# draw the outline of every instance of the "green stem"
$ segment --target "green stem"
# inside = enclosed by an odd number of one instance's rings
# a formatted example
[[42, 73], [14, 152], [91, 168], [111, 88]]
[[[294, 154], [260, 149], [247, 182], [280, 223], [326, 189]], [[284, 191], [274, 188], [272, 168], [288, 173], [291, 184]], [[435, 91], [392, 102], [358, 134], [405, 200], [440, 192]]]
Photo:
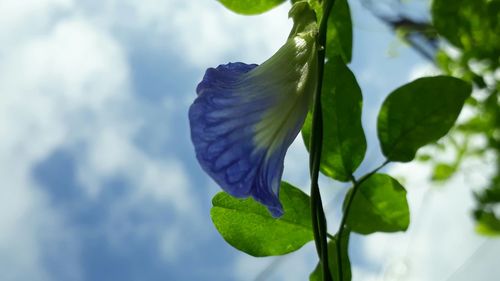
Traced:
[[387, 160], [385, 162], [371, 172], [362, 177], [359, 181], [354, 178], [354, 176], [351, 176], [351, 180], [353, 183], [353, 187], [352, 191], [350, 195], [347, 199], [346, 209], [345, 207], [344, 213], [337, 232], [337, 244], [336, 250], [337, 248], [338, 271], [339, 281], [343, 281], [343, 270], [342, 263], [343, 265], [342, 256], [342, 243], [344, 235], [349, 234], [349, 230], [346, 224], [351, 208], [353, 202], [356, 194], [361, 184], [381, 169], [391, 161]]
[[326, 49], [326, 36], [328, 17], [335, 0], [326, 0], [323, 4], [323, 14], [321, 20], [317, 42], [318, 42], [318, 77], [317, 90], [314, 96], [312, 134], [311, 133], [310, 162], [311, 190], [311, 212], [316, 249], [319, 257], [323, 272], [323, 281], [332, 281], [332, 276], [329, 268], [327, 238], [327, 229], [326, 220], [318, 184], [323, 136], [323, 126], [321, 100], [322, 87]]

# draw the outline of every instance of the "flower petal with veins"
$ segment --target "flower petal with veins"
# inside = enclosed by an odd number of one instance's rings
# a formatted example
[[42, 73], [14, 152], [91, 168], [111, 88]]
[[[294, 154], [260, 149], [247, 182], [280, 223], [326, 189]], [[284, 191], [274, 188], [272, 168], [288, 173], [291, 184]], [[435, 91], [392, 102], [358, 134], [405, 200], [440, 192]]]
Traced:
[[[259, 66], [255, 64], [231, 63], [208, 69], [197, 88], [198, 96], [190, 108], [189, 113], [191, 136], [195, 149], [197, 158], [203, 169], [228, 193], [241, 199], [250, 196], [267, 207], [274, 217], [279, 217], [284, 213], [279, 198], [279, 188], [284, 167], [284, 158], [287, 150], [301, 129], [316, 87], [317, 53], [316, 38], [317, 30], [309, 25], [303, 25], [304, 21], [295, 21], [294, 32], [276, 54]], [[304, 9], [309, 21], [312, 11], [303, 5], [291, 9], [291, 16], [296, 15], [299, 7], [303, 15]]]

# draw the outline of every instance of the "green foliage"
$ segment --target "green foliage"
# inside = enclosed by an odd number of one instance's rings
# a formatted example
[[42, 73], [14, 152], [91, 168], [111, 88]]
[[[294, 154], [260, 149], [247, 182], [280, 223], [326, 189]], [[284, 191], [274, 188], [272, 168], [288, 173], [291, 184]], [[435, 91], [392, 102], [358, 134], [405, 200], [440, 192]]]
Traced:
[[[406, 198], [406, 190], [398, 181], [386, 174], [374, 174], [362, 182], [359, 186], [352, 203], [350, 212], [347, 219], [347, 225], [353, 231], [362, 234], [370, 234], [376, 232], [391, 232], [404, 231], [409, 227], [410, 217], [409, 207]], [[352, 189], [345, 198], [352, 196]]]
[[488, 58], [497, 59], [498, 65], [498, 57], [500, 50], [500, 1], [496, 0], [434, 0], [432, 7], [432, 15], [434, 24], [439, 33], [456, 46], [468, 52], [472, 56], [479, 58]]
[[490, 236], [500, 236], [500, 218], [498, 214], [499, 213], [495, 213], [495, 206], [498, 206], [500, 203], [500, 177], [497, 172], [496, 176], [493, 180], [488, 188], [482, 191], [475, 194], [477, 199], [478, 206], [474, 213], [477, 223], [476, 229], [479, 233]]
[[[352, 278], [351, 268], [350, 261], [348, 253], [349, 233], [342, 236], [341, 250], [342, 260], [341, 258], [342, 266], [342, 281], [350, 281]], [[338, 252], [338, 236], [335, 236], [328, 244], [328, 248], [330, 268], [332, 271], [334, 281], [340, 280], [338, 268], [339, 268]], [[319, 262], [314, 270], [311, 274], [309, 280], [312, 281], [322, 281], [323, 279], [322, 268]]]
[[434, 169], [432, 177], [432, 180], [437, 181], [441, 181], [448, 180], [456, 171], [456, 166], [445, 163], [437, 163]]
[[348, 63], [352, 60], [352, 23], [350, 9], [347, 0], [336, 0], [328, 20], [327, 43], [326, 55], [327, 59], [332, 59], [339, 54], [345, 62]]
[[[336, 0], [329, 14], [324, 13], [333, 2], [326, 0], [307, 0], [315, 12], [320, 28], [318, 43], [326, 48], [326, 53], [318, 52], [321, 60], [325, 54], [324, 72], [321, 91], [322, 115], [316, 114], [314, 122], [310, 111], [301, 132], [307, 149], [311, 149], [310, 138], [315, 139], [311, 154], [311, 198], [288, 183], [282, 182], [280, 197], [286, 214], [280, 219], [273, 219], [266, 209], [252, 199], [235, 199], [224, 193], [219, 193], [213, 198], [212, 219], [217, 229], [226, 241], [236, 248], [254, 256], [282, 255], [296, 250], [313, 239], [313, 229], [319, 260], [329, 259], [328, 265], [335, 281], [346, 281], [352, 279], [348, 248], [350, 231], [362, 234], [404, 231], [409, 227], [410, 215], [405, 188], [395, 179], [388, 175], [376, 173], [378, 168], [357, 180], [352, 176], [365, 157], [367, 143], [361, 122], [362, 104], [363, 100], [360, 88], [354, 75], [346, 65], [352, 58], [352, 22], [348, 0]], [[433, 181], [447, 181], [459, 170], [461, 161], [468, 156], [482, 157], [491, 150], [500, 155], [500, 87], [495, 76], [500, 64], [500, 0], [434, 0], [432, 6], [433, 27], [430, 23], [409, 22], [404, 20], [389, 22], [397, 31], [404, 32], [405, 40], [418, 33], [436, 48], [437, 33], [459, 48], [459, 56], [450, 56], [445, 51], [437, 52], [435, 61], [448, 76], [425, 77], [406, 84], [390, 93], [384, 102], [378, 116], [377, 131], [381, 149], [388, 161], [410, 162], [415, 158], [418, 150], [425, 145], [433, 144], [437, 151], [454, 150], [454, 159], [444, 162], [437, 159], [433, 153], [421, 154], [417, 158], [434, 166]], [[343, 218], [337, 233], [327, 245], [326, 222], [317, 183], [318, 163], [322, 174], [336, 180], [353, 182], [354, 186], [346, 195]], [[474, 212], [478, 232], [488, 235], [500, 235], [500, 216], [495, 210], [500, 203], [500, 157], [498, 157], [496, 175], [489, 186], [477, 194], [477, 205]], [[250, 1], [218, 0], [227, 7], [240, 14], [258, 14], [277, 6], [285, 0]], [[480, 113], [454, 127], [457, 117], [465, 104]], [[469, 138], [480, 135], [487, 140], [487, 144], [478, 148], [468, 147]], [[310, 276], [311, 281], [325, 280], [320, 262]], [[472, 83], [485, 94], [480, 97], [471, 97]], [[448, 137], [438, 143], [436, 142], [452, 130]], [[314, 108], [320, 106], [315, 99]]]
[[211, 210], [211, 216], [214, 224], [219, 232], [227, 242], [237, 249], [253, 256], [269, 256], [282, 255], [297, 250], [309, 241], [313, 240], [313, 236], [311, 222], [309, 197], [299, 189], [285, 182], [281, 182], [280, 197], [285, 213], [281, 218], [276, 219], [271, 216], [265, 207], [250, 198], [246, 199], [237, 199], [223, 192], [216, 194], [212, 201], [213, 207]]
[[[454, 143], [453, 147], [458, 155], [452, 166], [457, 172], [460, 168], [460, 163], [469, 158], [485, 158], [492, 154], [497, 155], [496, 166], [496, 173], [492, 176], [491, 181], [477, 196], [477, 205], [474, 212], [477, 223], [477, 229], [479, 233], [490, 235], [500, 235], [499, 227], [500, 219], [492, 210], [500, 205], [500, 199], [494, 196], [500, 185], [500, 135], [498, 131], [500, 127], [500, 86], [498, 78], [491, 79], [500, 69], [500, 0], [434, 0], [432, 7], [432, 20], [439, 34], [445, 38], [459, 50], [451, 57], [445, 50], [439, 51], [436, 57], [436, 62], [443, 71], [471, 82], [480, 90], [467, 104], [472, 112], [476, 112], [475, 116], [463, 121], [459, 124], [449, 138], [457, 136], [465, 141], [461, 143]], [[468, 139], [486, 139], [486, 143], [470, 145]], [[446, 171], [438, 162], [435, 168], [435, 174], [439, 172], [451, 172], [451, 168]]]
[[454, 152], [453, 159], [445, 162], [435, 159], [431, 158], [432, 161], [430, 161], [433, 166], [433, 172], [431, 180], [437, 182], [441, 182], [445, 181], [449, 179], [457, 172], [459, 167], [462, 160], [466, 155], [472, 153], [468, 149], [468, 143], [469, 141], [467, 137], [463, 138], [460, 142], [456, 140], [455, 135], [457, 130], [455, 129], [451, 131], [447, 138], [442, 141], [439, 147], [436, 143], [435, 147], [440, 151], [443, 152], [447, 149]]
[[469, 96], [472, 90], [470, 85], [459, 79], [446, 76], [437, 76], [418, 79], [395, 90], [387, 97], [383, 104], [378, 117], [378, 134], [383, 153], [391, 161], [407, 162], [413, 160], [418, 149], [426, 144], [436, 141], [447, 133], [455, 123], [465, 101]]
[[217, 0], [221, 3], [227, 8], [232, 11], [239, 14], [248, 15], [253, 15], [260, 14], [266, 12], [271, 9], [286, 1], [287, 0]]
[[480, 212], [476, 212], [476, 222], [477, 220], [476, 230], [481, 234], [489, 236], [496, 236], [500, 235], [500, 218], [495, 215], [494, 212], [490, 211], [478, 211]]
[[[323, 129], [324, 138], [323, 143], [321, 163], [321, 170], [323, 174], [339, 181], [349, 181], [356, 168], [360, 165], [365, 155], [366, 149], [366, 141], [361, 122], [362, 104], [362, 97], [361, 90], [353, 74], [344, 63], [341, 58], [337, 56], [326, 62], [325, 67], [324, 85], [322, 93], [323, 115], [324, 124]], [[302, 135], [307, 148], [309, 148], [310, 137], [312, 126], [312, 114], [309, 112], [302, 130]]]

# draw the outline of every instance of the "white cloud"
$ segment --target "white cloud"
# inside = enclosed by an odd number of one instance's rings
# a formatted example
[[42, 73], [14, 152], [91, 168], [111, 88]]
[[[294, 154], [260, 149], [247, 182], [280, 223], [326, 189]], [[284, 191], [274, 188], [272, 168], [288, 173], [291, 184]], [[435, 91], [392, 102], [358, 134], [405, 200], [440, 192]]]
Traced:
[[[230, 61], [261, 62], [274, 53], [285, 40], [292, 22], [286, 19], [287, 4], [259, 17], [245, 17], [232, 14], [214, 1], [149, 0], [140, 2], [111, 0], [96, 3], [65, 0], [0, 1], [0, 4], [0, 131], [0, 280], [54, 280], [54, 275], [45, 267], [43, 259], [48, 255], [65, 268], [64, 280], [78, 280], [81, 276], [79, 260], [80, 248], [67, 217], [57, 211], [31, 174], [32, 167], [59, 149], [69, 150], [77, 156], [77, 179], [89, 198], [99, 198], [107, 178], [119, 175], [135, 186], [130, 195], [113, 203], [107, 223], [111, 242], [121, 237], [128, 238], [131, 232], [145, 238], [153, 231], [166, 262], [173, 262], [184, 235], [196, 235], [199, 226], [210, 223], [200, 219], [200, 209], [192, 202], [190, 181], [183, 166], [174, 159], [159, 159], [145, 153], [134, 142], [141, 126], [150, 121], [141, 116], [142, 105], [133, 94], [129, 80], [131, 73], [124, 44], [140, 35], [150, 41], [140, 43], [157, 45], [194, 67], [207, 67]], [[453, 180], [451, 188], [433, 191], [421, 223], [404, 235], [374, 235], [366, 238], [365, 254], [372, 263], [397, 259], [401, 254], [397, 247], [405, 248], [411, 239], [409, 270], [415, 280], [429, 280], [452, 272], [483, 241], [472, 234], [472, 224], [466, 211], [471, 205], [470, 192], [462, 183], [465, 178]], [[314, 248], [310, 244], [286, 260], [286, 266], [279, 266], [276, 277], [283, 280], [304, 280], [315, 266]], [[151, 223], [128, 225], [127, 211], [140, 208], [146, 211], [155, 203], [169, 205], [177, 219], [166, 227], [159, 227]], [[307, 155], [300, 139], [293, 144], [287, 159], [285, 177], [301, 186], [306, 185]], [[412, 207], [417, 210], [425, 189], [417, 187], [427, 185], [420, 167], [407, 166], [404, 172], [414, 176], [408, 182]], [[257, 272], [268, 262], [242, 255], [236, 262], [235, 273], [241, 281], [253, 277], [247, 272]], [[374, 278], [373, 272], [357, 268], [358, 277]], [[57, 251], [61, 242], [66, 252], [64, 257], [49, 251]], [[189, 226], [181, 225], [181, 220], [190, 220]], [[91, 9], [97, 3], [103, 9]], [[479, 181], [479, 176], [473, 175], [472, 181]], [[446, 202], [447, 209], [443, 209], [441, 202]], [[117, 248], [124, 244], [117, 242]]]
[[[64, 138], [61, 117], [64, 103], [59, 109], [52, 99], [57, 93], [57, 86], [64, 74], [60, 72], [52, 86], [44, 82], [45, 75], [52, 75], [50, 68], [53, 62], [49, 53], [45, 53], [55, 37], [55, 33], [29, 37], [21, 32], [23, 28], [18, 26], [27, 23], [37, 27], [44, 25], [47, 19], [43, 17], [28, 17], [35, 11], [52, 11], [49, 1], [32, 5], [34, 11], [24, 10], [18, 15], [12, 6], [0, 12], [0, 17], [12, 25], [2, 25], [2, 31], [18, 35], [3, 41], [0, 54], [4, 55], [0, 68], [0, 91], [2, 95], [0, 102], [0, 129], [2, 136], [0, 143], [0, 169], [2, 174], [0, 180], [1, 205], [0, 234], [0, 280], [50, 280], [54, 278], [43, 263], [47, 258], [58, 261], [62, 269], [57, 274], [59, 278], [69, 278], [73, 280], [79, 280], [77, 264], [78, 260], [78, 247], [68, 246], [75, 241], [71, 236], [71, 230], [65, 227], [64, 218], [51, 209], [49, 201], [31, 177], [30, 170], [33, 165], [47, 156]], [[45, 250], [64, 246], [66, 255], [63, 257]], [[5, 11], [12, 14], [2, 17]]]
[[[156, 159], [142, 151], [134, 142], [140, 125], [147, 121], [140, 116], [141, 103], [132, 96], [129, 83], [130, 77], [127, 59], [122, 46], [108, 31], [85, 18], [70, 1], [33, 1], [32, 5], [15, 5], [10, 1], [0, 3], [1, 32], [0, 63], [0, 132], [2, 136], [0, 143], [0, 280], [77, 280], [81, 278], [78, 242], [67, 217], [52, 206], [49, 197], [32, 177], [31, 169], [60, 148], [73, 152], [77, 160], [76, 167], [78, 178], [90, 197], [99, 195], [107, 178], [120, 174], [135, 187], [125, 202], [115, 202], [110, 207], [119, 210], [134, 208], [147, 208], [149, 202], [157, 202], [171, 206], [174, 213], [185, 219], [189, 219], [196, 225], [197, 208], [189, 199], [189, 181], [182, 165], [176, 159]], [[128, 217], [110, 215], [109, 225], [118, 225]], [[47, 267], [47, 262], [52, 262], [63, 268], [56, 273]], [[110, 229], [110, 233], [119, 233], [118, 229]], [[16, 34], [12, 37], [4, 37], [3, 34]], [[64, 246], [64, 256], [59, 248]]]
[[26, 0], [22, 1], [0, 1], [0, 12], [2, 16], [0, 19], [0, 40], [2, 44], [0, 55], [8, 55], [5, 48], [17, 44], [22, 43], [23, 40], [29, 37], [35, 36], [48, 31], [53, 23], [55, 17], [71, 9], [73, 2], [72, 0]]
[[39, 248], [40, 239], [32, 233], [38, 233], [41, 229], [39, 221], [32, 218], [33, 210], [36, 210], [40, 202], [39, 194], [33, 194], [27, 187], [27, 183], [21, 182], [20, 178], [12, 179], [9, 178], [15, 176], [20, 176], [19, 174], [7, 173], [8, 170], [2, 169], [1, 178], [10, 180], [2, 180], [2, 188], [0, 188], [0, 203], [2, 207], [0, 214], [0, 278], [3, 280], [50, 280], [40, 262], [42, 258], [42, 254]]
[[102, 4], [101, 8], [97, 10], [90, 7], [84, 12], [95, 21], [113, 30], [125, 31], [126, 36], [133, 38], [147, 36], [148, 43], [167, 51], [173, 56], [181, 57], [183, 61], [192, 66], [201, 67], [215, 66], [229, 61], [241, 61], [249, 63], [260, 63], [272, 55], [285, 41], [292, 24], [286, 15], [289, 8], [289, 4], [282, 5], [264, 14], [256, 16], [241, 16], [229, 11], [216, 1], [150, 0], [140, 2], [129, 0], [124, 1], [110, 0]]
[[[230, 60], [242, 61], [249, 63], [261, 63], [277, 51], [280, 46], [284, 44], [291, 26], [291, 21], [285, 16], [289, 8], [289, 5], [283, 5], [263, 15], [248, 17], [233, 14], [214, 1], [201, 10], [199, 4], [194, 2], [177, 16], [181, 19], [178, 23], [174, 22], [176, 33], [181, 35], [179, 40], [182, 44], [179, 48], [187, 53], [192, 62], [204, 66], [208, 65], [213, 66], [217, 64], [224, 63], [223, 59], [227, 59], [228, 55]], [[195, 26], [199, 27], [188, 33], [179, 32], [186, 26]]]
[[[118, 176], [125, 178], [134, 188], [132, 193], [120, 202], [115, 202], [108, 222], [116, 236], [109, 238], [111, 242], [131, 231], [146, 232], [153, 226], [145, 224], [140, 231], [124, 223], [127, 218], [119, 213], [135, 208], [147, 208], [147, 202], [170, 205], [177, 219], [190, 221], [189, 227], [196, 228], [208, 224], [199, 222], [199, 210], [190, 197], [189, 181], [183, 166], [174, 159], [157, 159], [142, 151], [134, 142], [140, 126], [148, 122], [139, 112], [145, 108], [131, 93], [130, 72], [124, 44], [143, 34], [151, 34], [147, 44], [157, 44], [173, 55], [182, 55], [184, 60], [191, 64], [207, 66], [225, 62], [231, 55], [244, 54], [236, 60], [262, 61], [273, 53], [285, 41], [291, 22], [284, 17], [277, 21], [275, 15], [283, 14], [286, 8], [280, 8], [262, 17], [243, 17], [232, 14], [214, 2], [156, 1], [106, 1], [99, 4], [102, 9], [93, 9], [93, 2], [79, 3], [68, 0], [44, 0], [19, 3], [10, 1], [0, 3], [0, 57], [3, 61], [0, 65], [0, 132], [3, 137], [0, 143], [0, 166], [5, 174], [0, 180], [2, 208], [0, 226], [0, 260], [7, 268], [2, 268], [3, 280], [49, 280], [55, 278], [43, 264], [44, 255], [53, 250], [56, 242], [68, 241], [66, 259], [59, 261], [69, 270], [65, 274], [70, 280], [77, 280], [79, 274], [78, 245], [68, 228], [71, 222], [50, 205], [50, 199], [32, 178], [31, 169], [60, 148], [75, 154], [77, 179], [89, 198], [98, 198], [108, 178]], [[175, 255], [180, 235], [187, 230], [175, 221], [170, 228], [159, 230], [158, 241], [168, 262]], [[65, 235], [45, 235], [39, 230], [49, 228]], [[59, 254], [49, 253], [54, 260]]]
[[435, 76], [441, 74], [441, 71], [434, 66], [435, 65], [428, 63], [424, 63], [426, 64], [420, 64], [413, 66], [411, 70], [410, 71], [409, 77], [409, 81], [412, 81], [418, 78], [429, 76]]
[[128, 135], [115, 132], [110, 128], [100, 131], [94, 132], [92, 143], [82, 156], [78, 178], [84, 183], [90, 197], [98, 197], [107, 179], [111, 176], [118, 176], [127, 180], [134, 188], [130, 204], [142, 202], [154, 202], [168, 205], [173, 207], [173, 214], [183, 219], [189, 219], [196, 225], [198, 219], [199, 210], [190, 193], [188, 176], [178, 161], [173, 159], [156, 160], [147, 155], [130, 142], [135, 135]]

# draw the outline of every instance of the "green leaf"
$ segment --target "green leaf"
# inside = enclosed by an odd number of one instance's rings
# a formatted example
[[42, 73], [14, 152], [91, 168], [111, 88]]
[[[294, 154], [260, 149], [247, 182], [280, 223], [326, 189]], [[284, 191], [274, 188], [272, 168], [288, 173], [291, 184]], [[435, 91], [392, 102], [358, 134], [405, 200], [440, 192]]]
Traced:
[[465, 50], [475, 57], [484, 58], [490, 58], [494, 60], [498, 60], [498, 53], [500, 50], [500, 21], [498, 16], [500, 13], [500, 1], [496, 0], [434, 0], [431, 11], [434, 25], [439, 33], [454, 45]]
[[474, 212], [474, 216], [476, 220], [476, 230], [481, 234], [489, 236], [500, 236], [500, 217], [498, 212], [495, 213], [495, 210], [499, 210], [500, 202], [500, 176], [496, 175], [492, 180], [489, 187], [479, 192], [475, 193], [476, 200], [479, 205]]
[[[352, 203], [347, 221], [348, 227], [353, 231], [362, 234], [370, 234], [376, 232], [391, 232], [404, 231], [408, 228], [410, 220], [410, 216], [408, 204], [406, 198], [406, 191], [402, 185], [395, 179], [385, 174], [374, 174], [363, 182], [359, 186]], [[346, 195], [346, 201], [351, 195], [351, 191]]]
[[248, 15], [254, 15], [263, 13], [273, 8], [286, 1], [287, 0], [217, 0], [221, 3], [227, 8], [232, 11], [239, 14]]
[[216, 194], [212, 200], [213, 205], [211, 212], [212, 221], [219, 232], [227, 242], [237, 249], [253, 256], [267, 256], [282, 255], [297, 250], [309, 241], [313, 240], [313, 236], [310, 212], [309, 196], [297, 188], [283, 181], [280, 190], [280, 199], [283, 205], [285, 213], [281, 218], [276, 219], [271, 216], [265, 207], [250, 198], [246, 199], [237, 199], [223, 192]]
[[432, 179], [434, 181], [444, 181], [449, 179], [456, 171], [456, 166], [444, 163], [438, 163], [434, 168]]
[[492, 212], [482, 211], [481, 210], [480, 215], [475, 215], [477, 216], [476, 221], [477, 219], [476, 231], [481, 234], [487, 236], [500, 236], [500, 218], [499, 218]]
[[[348, 252], [348, 246], [350, 233], [346, 233], [342, 238], [341, 252], [342, 258], [342, 268], [343, 276], [342, 281], [350, 281], [352, 278], [351, 267]], [[339, 237], [335, 236], [335, 239], [331, 240], [328, 244], [329, 267], [332, 273], [333, 280], [337, 281], [340, 280], [338, 268], [339, 264], [337, 256], [337, 242]], [[309, 280], [312, 281], [323, 281], [322, 267], [319, 263], [311, 274]]]
[[496, 204], [500, 203], [500, 175], [497, 175], [492, 181], [490, 186], [487, 188], [479, 192], [474, 193], [477, 200], [481, 205], [485, 205]]
[[384, 102], [378, 116], [378, 135], [383, 153], [389, 160], [394, 161], [407, 162], [413, 160], [418, 149], [427, 144], [436, 141], [447, 133], [454, 124], [462, 108], [465, 101], [469, 96], [472, 90], [471, 86], [462, 80], [446, 76], [420, 78], [397, 89], [390, 94]]
[[[361, 90], [353, 74], [344, 63], [341, 58], [337, 56], [328, 61], [325, 65], [325, 76], [322, 94], [323, 126], [323, 144], [321, 162], [321, 170], [323, 174], [339, 181], [349, 181], [351, 176], [364, 158], [366, 150], [366, 141], [361, 122], [362, 104], [362, 97]], [[307, 148], [309, 146], [312, 125], [312, 115], [310, 111], [302, 129], [302, 135]]]
[[426, 162], [432, 160], [432, 156], [429, 154], [424, 154], [420, 155], [417, 155], [417, 160], [419, 161]]
[[338, 55], [341, 56], [345, 63], [349, 63], [352, 58], [352, 23], [350, 9], [347, 0], [336, 0], [333, 6], [328, 19], [327, 41], [326, 56], [328, 60]]

